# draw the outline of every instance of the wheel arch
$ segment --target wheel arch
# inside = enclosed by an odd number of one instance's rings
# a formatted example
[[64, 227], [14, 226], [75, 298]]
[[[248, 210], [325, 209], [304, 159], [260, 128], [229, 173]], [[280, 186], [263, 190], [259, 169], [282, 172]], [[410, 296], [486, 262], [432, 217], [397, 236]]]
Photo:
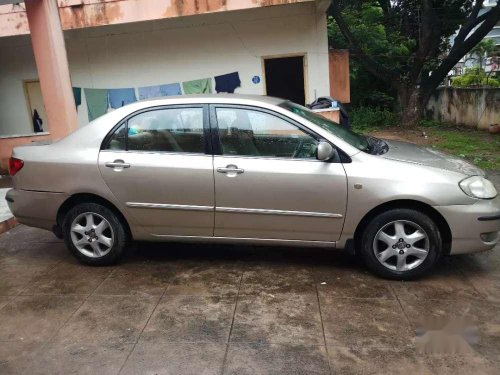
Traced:
[[450, 254], [452, 239], [451, 230], [446, 220], [438, 211], [428, 204], [414, 200], [407, 200], [404, 199], [400, 200], [396, 200], [387, 202], [375, 207], [366, 214], [358, 224], [354, 234], [354, 247], [357, 254], [360, 245], [361, 235], [363, 231], [372, 219], [379, 214], [387, 210], [401, 208], [414, 209], [427, 215], [432, 219], [439, 229], [443, 243], [443, 254]]
[[129, 238], [132, 239], [132, 234], [130, 226], [127, 220], [120, 210], [112, 203], [108, 200], [98, 195], [89, 193], [78, 193], [73, 195], [72, 195], [59, 207], [56, 218], [57, 226], [59, 229], [63, 227], [62, 226], [64, 218], [71, 208], [79, 204], [84, 203], [95, 203], [100, 204], [106, 207], [115, 213], [123, 224], [125, 225], [125, 229]]

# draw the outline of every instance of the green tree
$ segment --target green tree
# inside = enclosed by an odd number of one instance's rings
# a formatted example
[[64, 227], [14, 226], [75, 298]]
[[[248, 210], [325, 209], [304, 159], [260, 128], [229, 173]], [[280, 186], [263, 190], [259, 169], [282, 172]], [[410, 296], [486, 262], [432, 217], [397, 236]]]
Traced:
[[[333, 44], [346, 45], [349, 49], [354, 59], [373, 76], [389, 85], [397, 97], [398, 107], [402, 115], [402, 126], [416, 126], [422, 118], [425, 106], [436, 87], [443, 81], [451, 69], [484, 38], [500, 19], [500, 3], [481, 14], [483, 0], [333, 0], [328, 13], [335, 22], [330, 25], [330, 34]], [[452, 46], [448, 40], [455, 34]]]
[[[390, 84], [367, 71], [357, 58], [349, 58], [349, 66], [351, 92], [350, 105], [355, 108], [368, 107], [392, 110], [394, 107], [394, 99], [395, 95]], [[345, 39], [340, 32], [333, 18], [329, 16], [328, 23], [328, 27], [329, 45], [337, 49], [348, 49], [349, 47]]]
[[477, 61], [477, 65], [481, 68], [484, 68], [485, 64], [485, 59], [489, 57], [493, 57], [496, 52], [496, 47], [494, 41], [491, 39], [484, 39], [477, 44], [474, 48], [472, 48], [468, 55], [470, 55], [473, 60]]

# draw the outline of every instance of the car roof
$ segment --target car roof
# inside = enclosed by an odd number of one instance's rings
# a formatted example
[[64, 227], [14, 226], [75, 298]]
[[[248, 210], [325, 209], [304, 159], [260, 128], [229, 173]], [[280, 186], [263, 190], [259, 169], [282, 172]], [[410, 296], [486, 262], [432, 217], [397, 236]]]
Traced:
[[178, 103], [182, 102], [187, 103], [232, 103], [234, 104], [251, 101], [273, 105], [278, 105], [286, 101], [285, 99], [261, 95], [249, 95], [233, 94], [222, 93], [218, 94], [196, 94], [172, 96], [140, 100], [139, 103], [144, 104], [150, 103], [153, 105], [172, 103]]

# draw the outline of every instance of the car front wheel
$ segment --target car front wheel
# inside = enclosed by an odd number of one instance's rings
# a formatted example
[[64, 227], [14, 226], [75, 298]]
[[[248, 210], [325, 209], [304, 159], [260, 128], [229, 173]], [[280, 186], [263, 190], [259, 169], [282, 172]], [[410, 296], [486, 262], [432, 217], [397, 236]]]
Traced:
[[109, 265], [117, 262], [124, 252], [127, 242], [127, 233], [121, 220], [113, 211], [106, 207], [95, 203], [82, 203], [70, 209], [65, 218], [63, 224], [63, 228], [64, 238], [67, 246], [76, 258], [89, 265]]
[[361, 252], [365, 262], [370, 269], [380, 276], [395, 279], [407, 280], [419, 277], [428, 272], [440, 259], [442, 252], [442, 243], [439, 229], [430, 217], [419, 211], [411, 209], [392, 209], [376, 216], [367, 225], [361, 236]]

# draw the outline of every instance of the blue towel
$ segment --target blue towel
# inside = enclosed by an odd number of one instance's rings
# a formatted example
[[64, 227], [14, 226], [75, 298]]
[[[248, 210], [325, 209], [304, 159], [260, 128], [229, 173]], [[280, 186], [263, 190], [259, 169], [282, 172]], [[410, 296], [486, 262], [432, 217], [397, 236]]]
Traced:
[[139, 97], [142, 101], [142, 99], [147, 99], [165, 96], [181, 95], [181, 88], [179, 83], [172, 84], [158, 85], [153, 86], [141, 87], [139, 89]]
[[169, 84], [161, 85], [160, 88], [161, 92], [163, 96], [169, 96], [180, 95], [182, 94], [181, 87], [179, 83], [175, 83], [173, 84]]
[[159, 85], [154, 86], [140, 87], [139, 88], [139, 98], [140, 100], [154, 98], [163, 96]]
[[109, 99], [111, 108], [115, 109], [134, 102], [137, 100], [135, 94], [135, 88], [124, 88], [122, 89], [109, 89]]
[[231, 73], [214, 77], [216, 85], [216, 90], [218, 93], [222, 92], [233, 93], [237, 87], [240, 87], [241, 83], [238, 72], [233, 72], [235, 73]]

